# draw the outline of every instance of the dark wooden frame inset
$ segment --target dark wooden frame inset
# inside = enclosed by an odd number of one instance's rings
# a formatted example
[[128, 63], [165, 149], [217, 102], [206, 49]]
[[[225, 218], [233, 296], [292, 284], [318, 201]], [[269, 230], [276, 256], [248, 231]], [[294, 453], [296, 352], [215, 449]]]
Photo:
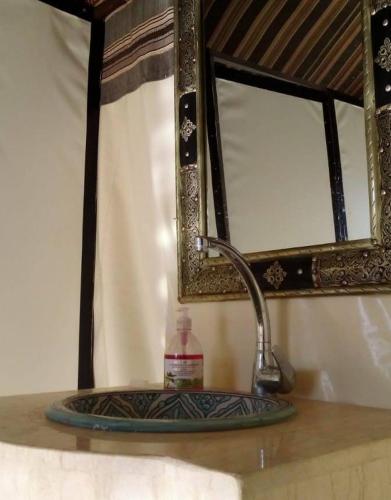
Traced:
[[82, 248], [81, 284], [80, 308], [79, 337], [78, 388], [82, 389], [94, 387], [93, 351], [94, 347], [94, 310], [93, 306], [96, 244], [97, 210], [97, 184], [99, 127], [100, 119], [100, 100], [101, 90], [100, 81], [103, 62], [104, 37], [105, 29], [104, 21], [94, 19], [91, 23], [90, 53], [88, 75], [87, 120], [85, 166]]
[[335, 108], [334, 99], [327, 95], [326, 99], [322, 102], [325, 132], [329, 167], [329, 171], [331, 194], [334, 221], [335, 235], [336, 242], [344, 241], [348, 241], [348, 231], [346, 215], [345, 203], [342, 172], [339, 143], [339, 139]]
[[213, 196], [217, 237], [230, 243], [229, 217], [228, 212], [224, 167], [224, 163], [221, 143], [220, 118], [216, 82], [216, 76], [214, 60], [212, 55], [207, 50], [205, 60], [205, 82], [206, 88], [205, 92], [206, 110], [205, 114], [207, 123], [207, 128], [209, 150], [211, 183]]

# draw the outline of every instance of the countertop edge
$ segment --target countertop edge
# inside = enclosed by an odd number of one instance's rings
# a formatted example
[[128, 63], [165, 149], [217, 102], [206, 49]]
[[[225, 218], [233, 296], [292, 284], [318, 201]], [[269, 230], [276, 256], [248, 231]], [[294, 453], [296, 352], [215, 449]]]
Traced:
[[[299, 459], [255, 472], [241, 474], [245, 498], [257, 498], [263, 500], [263, 494], [267, 495], [277, 488], [291, 488], [290, 491], [301, 483], [310, 485], [314, 480], [323, 479], [324, 484], [329, 483], [331, 486], [334, 481], [332, 477], [344, 474], [349, 474], [354, 471], [364, 470], [368, 465], [383, 462], [387, 464], [387, 468], [391, 473], [391, 438], [385, 438], [358, 445], [351, 446], [314, 457], [303, 459]], [[391, 480], [389, 486], [391, 490]]]

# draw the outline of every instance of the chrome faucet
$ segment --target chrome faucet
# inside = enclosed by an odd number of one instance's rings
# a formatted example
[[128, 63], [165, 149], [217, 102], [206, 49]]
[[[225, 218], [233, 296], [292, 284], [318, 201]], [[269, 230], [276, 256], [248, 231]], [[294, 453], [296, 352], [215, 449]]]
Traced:
[[254, 307], [257, 323], [257, 341], [252, 383], [252, 392], [261, 395], [265, 395], [271, 393], [287, 393], [292, 390], [295, 382], [295, 373], [293, 368], [277, 346], [271, 347], [271, 337], [269, 317], [266, 301], [257, 281], [248, 264], [240, 252], [226, 242], [220, 239], [203, 236], [196, 236], [196, 249], [200, 252], [207, 252], [208, 249], [216, 249], [222, 254], [227, 257], [239, 273], [246, 286]]

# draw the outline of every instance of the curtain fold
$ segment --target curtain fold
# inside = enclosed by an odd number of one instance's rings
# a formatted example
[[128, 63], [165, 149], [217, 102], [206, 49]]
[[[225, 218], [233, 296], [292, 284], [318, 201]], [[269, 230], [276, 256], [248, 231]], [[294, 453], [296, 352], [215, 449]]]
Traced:
[[95, 328], [94, 365], [96, 386], [107, 386], [161, 381], [163, 376], [163, 356], [167, 324], [171, 319], [171, 304], [176, 301], [176, 241], [174, 180], [175, 174], [175, 154], [173, 52], [173, 10], [171, 1], [137, 0], [118, 10], [107, 19], [105, 46], [100, 127], [98, 178], [98, 220], [94, 310]]
[[134, 0], [118, 9], [107, 18], [105, 30], [105, 44], [102, 77], [102, 104], [113, 102], [126, 94], [134, 91], [144, 83], [161, 80], [173, 74], [174, 60], [174, 25], [174, 15], [173, 0]]
[[77, 381], [80, 299], [85, 151], [86, 143], [88, 67], [90, 38], [90, 24], [44, 3], [30, 0], [1, 0], [0, 5], [0, 109], [0, 231], [1, 237], [0, 258], [0, 319], [1, 323], [0, 378], [0, 395], [76, 389]]

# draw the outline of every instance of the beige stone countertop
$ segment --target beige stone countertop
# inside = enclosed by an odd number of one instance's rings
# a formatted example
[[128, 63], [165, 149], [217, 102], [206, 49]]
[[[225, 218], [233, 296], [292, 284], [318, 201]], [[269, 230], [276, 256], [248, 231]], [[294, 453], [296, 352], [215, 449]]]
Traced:
[[[104, 432], [81, 429], [51, 422], [46, 419], [43, 411], [52, 402], [68, 396], [74, 392], [62, 392], [0, 398], [0, 466], [4, 471], [2, 461], [12, 462], [12, 451], [23, 449], [23, 458], [27, 449], [52, 450], [70, 458], [69, 451], [79, 458], [105, 456], [106, 461], [117, 457], [137, 459], [161, 463], [160, 458], [177, 467], [191, 465], [195, 471], [208, 471], [222, 474], [221, 478], [233, 478], [236, 486], [223, 498], [312, 499], [367, 498], [371, 500], [391, 498], [391, 411], [350, 405], [289, 398], [295, 404], [298, 414], [285, 421], [271, 426], [222, 432], [165, 434]], [[129, 498], [174, 498], [163, 489], [154, 495], [150, 492], [144, 496], [129, 496]], [[209, 489], [211, 496], [198, 493], [187, 498], [220, 498], [211, 485]], [[123, 498], [120, 496], [87, 496], [82, 498]], [[11, 486], [0, 479], [0, 489]], [[54, 498], [68, 498], [65, 494]], [[43, 495], [30, 498], [47, 498]]]

